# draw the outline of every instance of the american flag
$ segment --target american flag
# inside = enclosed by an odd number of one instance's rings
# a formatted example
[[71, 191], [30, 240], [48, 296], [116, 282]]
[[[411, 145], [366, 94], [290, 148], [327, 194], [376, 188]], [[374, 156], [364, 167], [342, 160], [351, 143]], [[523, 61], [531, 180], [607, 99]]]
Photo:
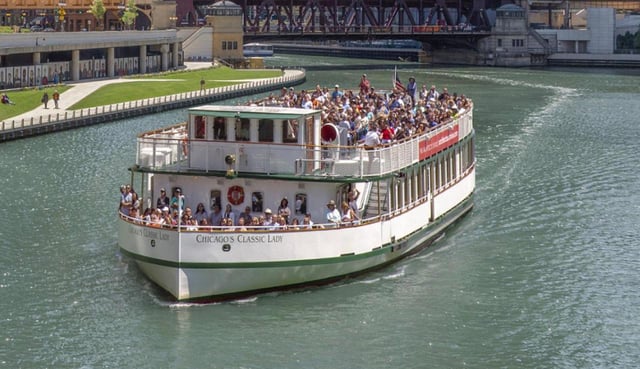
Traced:
[[403, 91], [407, 90], [400, 80], [397, 73], [397, 67], [395, 67], [394, 71], [394, 75], [393, 82], [394, 88]]

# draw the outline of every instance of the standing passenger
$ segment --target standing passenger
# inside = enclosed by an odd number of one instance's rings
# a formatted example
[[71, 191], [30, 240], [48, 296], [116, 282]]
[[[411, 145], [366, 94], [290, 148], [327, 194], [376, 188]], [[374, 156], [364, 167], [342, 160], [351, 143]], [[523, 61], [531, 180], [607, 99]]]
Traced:
[[160, 195], [158, 199], [157, 200], [157, 204], [156, 208], [161, 209], [165, 207], [169, 207], [170, 205], [170, 200], [168, 196], [166, 195], [166, 191], [163, 187], [160, 190]]
[[282, 199], [280, 204], [278, 208], [278, 215], [284, 218], [284, 222], [285, 221], [287, 225], [289, 221], [289, 217], [291, 213], [290, 209], [288, 206], [288, 200], [286, 197]]

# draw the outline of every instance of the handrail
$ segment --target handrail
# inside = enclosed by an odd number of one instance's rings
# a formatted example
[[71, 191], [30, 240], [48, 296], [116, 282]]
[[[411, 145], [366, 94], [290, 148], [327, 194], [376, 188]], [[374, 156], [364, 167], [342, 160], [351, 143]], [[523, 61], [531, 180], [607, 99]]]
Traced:
[[[368, 150], [361, 146], [319, 145], [307, 144], [281, 144], [245, 141], [193, 140], [186, 139], [186, 123], [173, 127], [178, 129], [148, 132], [138, 137], [137, 144], [137, 164], [139, 168], [151, 170], [160, 169], [173, 172], [192, 171], [226, 171], [229, 167], [224, 161], [225, 154], [233, 154], [238, 158], [233, 169], [237, 172], [282, 175], [313, 176], [341, 178], [359, 178], [386, 175], [413, 164], [468, 136], [472, 131], [472, 117], [473, 109], [469, 109], [452, 120], [434, 129], [403, 140]], [[186, 160], [190, 152], [196, 153], [187, 165]]]
[[[130, 223], [151, 228], [179, 232], [219, 232], [223, 233], [234, 232], [284, 232], [307, 231], [327, 230], [352, 227], [357, 227], [366, 225], [384, 220], [388, 220], [398, 216], [412, 209], [430, 199], [432, 194], [428, 193], [411, 202], [395, 209], [389, 210], [381, 214], [359, 219], [351, 222], [329, 223], [314, 223], [310, 229], [307, 225], [301, 224], [295, 228], [288, 224], [286, 228], [275, 228], [269, 229], [269, 226], [259, 226], [245, 225], [246, 230], [238, 230], [238, 225], [230, 226], [215, 226], [173, 225], [158, 224], [152, 225], [150, 221], [146, 221], [139, 218], [133, 218], [118, 211], [120, 218]], [[472, 173], [475, 168], [475, 161], [471, 165], [456, 178], [447, 184], [447, 188], [459, 183]], [[189, 229], [193, 227], [198, 229]], [[437, 192], [432, 195], [437, 195]]]

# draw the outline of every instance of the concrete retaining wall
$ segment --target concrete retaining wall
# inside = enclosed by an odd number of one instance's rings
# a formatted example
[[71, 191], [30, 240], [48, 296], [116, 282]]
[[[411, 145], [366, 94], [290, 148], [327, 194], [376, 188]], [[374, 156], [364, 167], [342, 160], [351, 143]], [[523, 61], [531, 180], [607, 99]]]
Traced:
[[187, 107], [235, 98], [251, 94], [266, 92], [303, 83], [306, 78], [305, 70], [297, 70], [287, 73], [281, 77], [271, 78], [222, 87], [152, 98], [58, 113], [45, 116], [34, 117], [29, 120], [7, 121], [0, 123], [0, 142], [17, 139], [112, 121], [137, 116], [156, 113], [168, 110]]

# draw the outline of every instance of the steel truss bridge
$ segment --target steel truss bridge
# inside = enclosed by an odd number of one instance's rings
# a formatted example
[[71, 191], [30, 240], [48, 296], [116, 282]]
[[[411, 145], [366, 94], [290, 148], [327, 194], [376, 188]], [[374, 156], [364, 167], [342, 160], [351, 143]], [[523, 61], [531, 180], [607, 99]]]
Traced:
[[[487, 11], [513, 1], [487, 0], [237, 0], [233, 2], [243, 7], [245, 32], [252, 34], [281, 32], [279, 34], [291, 32], [319, 33], [340, 33], [365, 29], [382, 31], [397, 28], [416, 27], [433, 25], [440, 26], [467, 28], [471, 27], [475, 30], [488, 30], [492, 27]], [[193, 6], [198, 7], [211, 4], [211, 1], [195, 2]]]

